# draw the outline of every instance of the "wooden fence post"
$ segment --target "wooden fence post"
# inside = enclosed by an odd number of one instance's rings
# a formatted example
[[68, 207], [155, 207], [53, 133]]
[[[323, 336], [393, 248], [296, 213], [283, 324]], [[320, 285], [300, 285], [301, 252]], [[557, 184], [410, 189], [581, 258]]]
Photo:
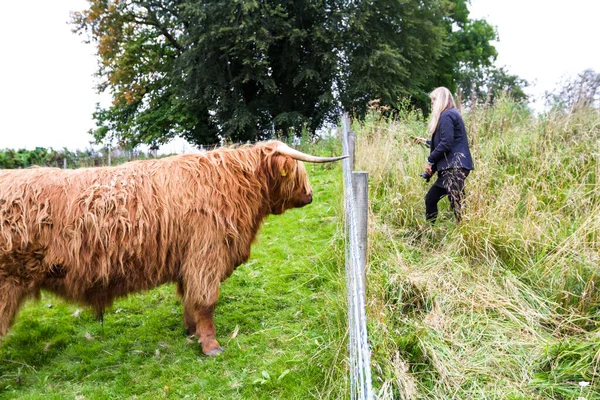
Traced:
[[354, 197], [354, 202], [356, 206], [356, 218], [358, 242], [359, 267], [363, 277], [364, 287], [366, 290], [366, 274], [367, 254], [368, 208], [368, 172], [364, 171], [354, 171], [352, 174], [352, 182]]
[[348, 144], [348, 150], [350, 165], [350, 171], [354, 171], [355, 161], [355, 146], [356, 136], [355, 132], [349, 131], [347, 140]]

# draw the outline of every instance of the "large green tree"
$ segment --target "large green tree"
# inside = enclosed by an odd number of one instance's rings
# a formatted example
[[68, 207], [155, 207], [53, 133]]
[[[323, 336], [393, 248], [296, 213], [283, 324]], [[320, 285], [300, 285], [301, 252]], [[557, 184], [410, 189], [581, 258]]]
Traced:
[[464, 102], [486, 102], [493, 103], [496, 98], [502, 94], [508, 95], [519, 102], [528, 99], [522, 88], [529, 86], [527, 81], [509, 73], [505, 68], [496, 66], [495, 62], [498, 54], [492, 42], [499, 39], [495, 28], [483, 19], [469, 19], [468, 0], [449, 0], [448, 5], [448, 12], [443, 20], [446, 40], [444, 54], [436, 64], [435, 86], [445, 86], [455, 93], [460, 92]]
[[425, 92], [436, 73], [437, 64], [444, 54], [444, 48], [447, 37], [443, 24], [444, 19], [448, 14], [448, 2], [441, 0], [380, 0], [348, 2], [345, 12], [346, 18], [343, 31], [342, 57], [341, 61], [342, 73], [339, 78], [340, 98], [344, 108], [351, 111], [358, 117], [364, 115], [369, 100], [378, 99], [381, 105], [394, 108], [402, 98], [422, 100], [427, 97]]
[[219, 1], [215, 2], [195, 0], [186, 3], [181, 14], [183, 20], [187, 21], [185, 51], [178, 61], [178, 75], [183, 77], [183, 93], [188, 109], [202, 120], [199, 130], [235, 140], [249, 140], [279, 132], [286, 134], [292, 129], [299, 134], [304, 126], [314, 132], [323, 121], [334, 118], [334, 100], [331, 90], [337, 67], [335, 53], [335, 11], [327, 9], [328, 3], [324, 1]]
[[484, 20], [470, 20], [467, 0], [451, 0], [447, 2], [448, 11], [442, 20], [442, 26], [445, 32], [444, 54], [436, 64], [436, 74], [435, 79], [436, 85], [448, 87], [452, 92], [456, 92], [465, 73], [474, 70], [491, 67], [497, 56], [497, 52], [491, 42], [497, 39], [497, 34], [494, 28]]
[[98, 108], [95, 115], [99, 127], [93, 133], [98, 140], [116, 138], [122, 142], [159, 144], [179, 135], [195, 143], [213, 143], [223, 139], [242, 141], [269, 136], [277, 132], [288, 133], [291, 128], [299, 132], [305, 127], [314, 132], [324, 121], [333, 120], [336, 111], [332, 91], [337, 68], [335, 40], [337, 33], [339, 7], [330, 8], [330, 1], [264, 1], [136, 0], [120, 1], [90, 0], [90, 9], [72, 15], [77, 32], [86, 32], [96, 44], [101, 62], [98, 75], [103, 80], [98, 89], [111, 91], [113, 102], [109, 108]]
[[99, 126], [93, 133], [98, 141], [116, 140], [127, 147], [141, 143], [158, 145], [178, 135], [200, 145], [222, 140], [245, 141], [298, 132], [305, 128], [312, 133], [325, 122], [335, 120], [342, 109], [363, 116], [369, 100], [380, 99], [380, 104], [395, 108], [402, 97], [409, 97], [418, 106], [427, 105], [427, 91], [442, 84], [454, 89], [466, 64], [473, 70], [487, 66], [496, 54], [490, 43], [496, 33], [483, 21], [469, 21], [466, 0], [165, 0], [89, 0], [89, 9], [73, 14], [74, 30], [85, 35], [98, 46], [100, 91], [110, 91], [113, 101], [109, 107], [96, 109], [95, 117]]

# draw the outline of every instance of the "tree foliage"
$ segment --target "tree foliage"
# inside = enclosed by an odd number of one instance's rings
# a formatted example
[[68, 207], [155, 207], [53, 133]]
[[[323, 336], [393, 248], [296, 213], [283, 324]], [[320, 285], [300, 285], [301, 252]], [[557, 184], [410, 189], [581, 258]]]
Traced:
[[492, 42], [499, 39], [496, 29], [483, 19], [469, 20], [468, 0], [451, 0], [448, 16], [444, 19], [447, 41], [447, 50], [437, 64], [436, 86], [446, 86], [454, 93], [459, 92], [466, 103], [475, 102], [487, 102], [491, 104], [502, 94], [506, 95], [517, 101], [523, 101], [528, 98], [523, 89], [529, 85], [527, 81], [509, 73], [505, 68], [496, 66], [495, 61], [498, 55]]
[[559, 84], [559, 88], [554, 92], [550, 93], [546, 93], [546, 101], [549, 106], [566, 111], [574, 111], [578, 109], [591, 108], [600, 108], [600, 74], [591, 69], [586, 69], [575, 77], [567, 78]]
[[90, 0], [90, 8], [80, 13], [74, 13], [72, 20], [79, 32], [87, 32], [96, 45], [100, 61], [97, 75], [102, 79], [98, 87], [100, 91], [110, 90], [113, 101], [109, 109], [98, 108], [95, 115], [99, 127], [93, 133], [97, 140], [111, 140], [115, 137], [124, 142], [159, 144], [177, 136], [194, 130], [197, 117], [185, 112], [185, 103], [180, 95], [182, 79], [175, 73], [177, 60], [184, 49], [176, 37], [185, 29], [177, 17], [180, 2], [155, 2]]
[[468, 18], [467, 0], [387, 0], [365, 1], [332, 0], [89, 0], [89, 9], [73, 14], [74, 30], [87, 36], [96, 45], [99, 58], [99, 90], [111, 92], [113, 102], [109, 107], [96, 109], [95, 117], [99, 126], [93, 133], [98, 141], [119, 141], [121, 145], [134, 146], [141, 142], [157, 146], [178, 135], [198, 144], [210, 144], [222, 140], [243, 141], [301, 132], [304, 128], [313, 133], [325, 122], [334, 121], [342, 108], [363, 117], [369, 100], [380, 99], [380, 105], [396, 108], [401, 98], [409, 97], [416, 106], [428, 105], [427, 92], [441, 84], [454, 90], [469, 72], [489, 68], [497, 54], [490, 42], [496, 38], [495, 30], [484, 21], [473, 21]]
[[359, 117], [364, 116], [369, 100], [378, 99], [380, 105], [395, 108], [399, 100], [404, 97], [423, 100], [427, 98], [426, 92], [428, 84], [436, 73], [436, 64], [444, 54], [445, 32], [442, 22], [447, 14], [447, 2], [435, 0], [422, 1], [363, 1], [351, 2], [348, 6], [346, 26], [344, 37], [342, 68], [343, 72], [340, 76], [341, 101], [345, 109], [351, 110]]
[[327, 10], [327, 1], [301, 2], [290, 0], [273, 2], [253, 1], [233, 1], [221, 2], [189, 1], [184, 8], [183, 19], [189, 23], [185, 45], [187, 50], [179, 60], [180, 75], [184, 76], [185, 99], [189, 110], [203, 122], [199, 130], [234, 140], [249, 140], [271, 135], [278, 131], [285, 133], [290, 129], [300, 132], [305, 125], [312, 131], [331, 116], [334, 103], [331, 89], [336, 70], [334, 30], [336, 15], [334, 10]]
[[469, 104], [474, 103], [481, 103], [494, 104], [495, 100], [503, 96], [509, 97], [517, 102], [522, 102], [526, 101], [528, 97], [524, 90], [529, 84], [527, 81], [515, 75], [509, 73], [505, 68], [492, 65], [488, 67], [473, 68], [463, 70], [457, 83], [458, 88], [465, 103]]
[[472, 70], [478, 70], [482, 67], [490, 67], [493, 63], [497, 56], [496, 50], [490, 42], [498, 38], [495, 29], [484, 20], [469, 20], [469, 13], [466, 0], [453, 0], [448, 3], [448, 11], [442, 22], [442, 27], [446, 38], [444, 54], [436, 64], [436, 73], [435, 80], [436, 86], [444, 86], [455, 92], [461, 86], [462, 80], [466, 72]]

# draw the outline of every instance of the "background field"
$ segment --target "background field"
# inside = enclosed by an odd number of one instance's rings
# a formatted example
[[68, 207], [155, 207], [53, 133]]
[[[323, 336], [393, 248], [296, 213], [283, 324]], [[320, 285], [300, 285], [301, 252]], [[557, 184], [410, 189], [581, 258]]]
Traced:
[[[494, 107], [464, 111], [476, 168], [467, 181], [466, 210], [462, 224], [455, 225], [447, 200], [443, 200], [438, 225], [425, 224], [423, 198], [429, 186], [419, 177], [428, 149], [412, 144], [412, 137], [425, 135], [425, 120], [417, 113], [407, 110], [389, 117], [373, 109], [363, 123], [352, 126], [357, 133], [357, 168], [369, 171], [371, 201], [367, 301], [374, 384], [379, 399], [527, 399], [588, 400], [600, 398], [600, 295], [598, 291], [600, 251], [600, 114], [594, 109], [548, 113], [535, 118], [527, 108], [508, 100], [499, 100]], [[93, 320], [92, 313], [45, 295], [39, 303], [28, 303], [0, 349], [0, 398], [51, 398], [108, 399], [112, 398], [301, 399], [335, 399], [348, 397], [345, 305], [346, 301], [343, 261], [341, 178], [339, 165], [309, 166], [316, 201], [308, 207], [268, 219], [250, 258], [223, 286], [216, 316], [217, 334], [226, 349], [225, 355], [212, 359], [201, 356], [198, 344], [186, 339], [181, 321], [181, 308], [170, 286], [120, 301], [107, 314], [103, 325]], [[326, 140], [309, 151], [325, 155], [340, 152]]]

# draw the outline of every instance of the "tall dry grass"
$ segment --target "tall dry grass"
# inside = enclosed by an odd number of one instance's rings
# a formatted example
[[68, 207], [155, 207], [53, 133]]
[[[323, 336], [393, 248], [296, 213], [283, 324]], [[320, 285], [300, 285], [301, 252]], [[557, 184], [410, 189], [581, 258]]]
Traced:
[[[375, 109], [363, 123], [353, 125], [357, 135], [357, 169], [370, 171], [371, 223], [368, 306], [375, 373], [380, 398], [467, 399], [558, 399], [597, 398], [600, 394], [600, 296], [599, 292], [600, 228], [600, 115], [597, 110], [581, 110], [574, 114], [550, 113], [536, 117], [522, 105], [503, 99], [492, 108], [480, 108], [463, 112], [476, 168], [467, 180], [466, 208], [463, 221], [456, 226], [447, 200], [442, 200], [439, 223], [432, 227], [424, 221], [424, 196], [429, 186], [420, 176], [429, 149], [413, 144], [412, 137], [425, 136], [426, 123], [418, 113], [407, 110], [394, 119], [386, 119]], [[590, 382], [590, 386], [580, 386], [578, 382]]]

